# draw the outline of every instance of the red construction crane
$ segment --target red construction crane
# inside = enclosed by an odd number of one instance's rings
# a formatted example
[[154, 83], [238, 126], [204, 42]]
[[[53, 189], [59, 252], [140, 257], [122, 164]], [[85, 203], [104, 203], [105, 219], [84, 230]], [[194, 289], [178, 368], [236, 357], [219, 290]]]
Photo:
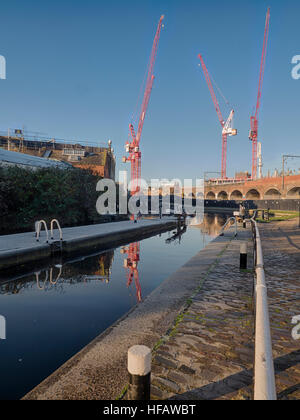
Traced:
[[233, 136], [237, 135], [237, 130], [232, 128], [232, 123], [234, 114], [234, 110], [232, 109], [226, 122], [224, 120], [220, 109], [219, 104], [214, 91], [209, 73], [202, 57], [199, 53], [199, 58], [201, 63], [204, 74], [211, 96], [218, 116], [222, 129], [222, 151], [221, 174], [221, 179], [227, 179], [226, 173], [227, 159], [227, 136]]
[[131, 195], [133, 195], [140, 190], [141, 166], [141, 162], [140, 141], [146, 113], [153, 85], [154, 79], [155, 78], [153, 74], [155, 62], [158, 46], [164, 15], [162, 15], [159, 21], [153, 44], [148, 70], [145, 89], [139, 120], [137, 133], [136, 134], [132, 123], [130, 123], [129, 128], [130, 134], [132, 139], [130, 143], [127, 140], [125, 147], [126, 152], [130, 155], [127, 157], [123, 157], [123, 162], [131, 162]]
[[257, 153], [258, 131], [258, 120], [261, 101], [262, 94], [262, 90], [264, 74], [266, 58], [267, 47], [269, 30], [270, 12], [270, 8], [268, 8], [266, 16], [265, 29], [264, 34], [263, 47], [260, 66], [260, 70], [256, 108], [254, 116], [250, 116], [250, 127], [251, 127], [250, 131], [249, 138], [252, 142], [252, 179], [257, 179], [257, 160], [258, 156]]
[[128, 247], [124, 247], [120, 250], [122, 254], [127, 254], [127, 258], [124, 261], [124, 266], [127, 270], [127, 287], [131, 286], [133, 278], [135, 282], [136, 292], [137, 301], [140, 302], [142, 301], [142, 294], [139, 279], [138, 267], [138, 263], [140, 259], [139, 254], [140, 256], [140, 245], [139, 241], [134, 243], [131, 243]]

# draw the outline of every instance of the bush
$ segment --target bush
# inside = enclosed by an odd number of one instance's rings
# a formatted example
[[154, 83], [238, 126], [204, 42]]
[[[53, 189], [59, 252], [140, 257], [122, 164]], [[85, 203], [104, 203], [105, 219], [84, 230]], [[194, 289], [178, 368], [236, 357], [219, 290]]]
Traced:
[[96, 185], [100, 177], [94, 175], [91, 171], [74, 168], [65, 170], [56, 168], [35, 170], [16, 167], [0, 168], [0, 234], [33, 230], [35, 220], [45, 219], [48, 223], [52, 218], [57, 218], [63, 226], [87, 224], [101, 221], [101, 217], [96, 213], [96, 201], [99, 194], [96, 190]]

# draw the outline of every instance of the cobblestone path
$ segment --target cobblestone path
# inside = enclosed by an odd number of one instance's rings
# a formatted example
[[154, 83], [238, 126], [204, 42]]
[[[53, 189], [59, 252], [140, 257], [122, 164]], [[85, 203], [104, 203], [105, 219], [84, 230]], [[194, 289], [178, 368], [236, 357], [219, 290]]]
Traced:
[[[253, 271], [240, 272], [239, 267], [239, 257], [240, 241], [248, 240], [249, 255], [253, 253], [250, 237], [250, 231], [239, 232], [238, 239], [233, 239], [202, 281], [202, 288], [186, 303], [189, 305], [185, 312], [179, 315], [176, 323], [163, 344], [158, 348], [153, 360], [152, 391], [152, 399], [247, 399], [251, 398], [252, 371], [254, 352], [254, 321], [252, 304], [253, 298]], [[249, 261], [251, 268], [253, 263]]]
[[[196, 400], [209, 399], [253, 399], [254, 326], [253, 301], [253, 264], [250, 260], [247, 272], [239, 270], [239, 251], [240, 243], [248, 235], [248, 254], [252, 256], [252, 248], [249, 231], [239, 232], [239, 236], [232, 241], [202, 281], [199, 289], [187, 303], [187, 309], [178, 316], [175, 324], [154, 353], [152, 383], [152, 399], [192, 399]], [[278, 399], [300, 399], [300, 336], [300, 324], [300, 294], [300, 229], [294, 221], [259, 225], [262, 239], [268, 292]], [[293, 324], [297, 315], [299, 320]]]

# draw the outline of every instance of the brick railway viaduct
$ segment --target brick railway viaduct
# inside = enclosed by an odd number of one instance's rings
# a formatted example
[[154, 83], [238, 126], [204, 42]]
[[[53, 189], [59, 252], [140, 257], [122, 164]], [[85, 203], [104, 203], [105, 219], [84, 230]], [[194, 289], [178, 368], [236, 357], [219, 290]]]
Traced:
[[253, 181], [251, 180], [237, 182], [215, 181], [209, 181], [205, 182], [205, 188], [204, 192], [206, 200], [265, 200], [288, 199], [300, 199], [300, 175], [294, 175], [292, 176], [265, 178]]

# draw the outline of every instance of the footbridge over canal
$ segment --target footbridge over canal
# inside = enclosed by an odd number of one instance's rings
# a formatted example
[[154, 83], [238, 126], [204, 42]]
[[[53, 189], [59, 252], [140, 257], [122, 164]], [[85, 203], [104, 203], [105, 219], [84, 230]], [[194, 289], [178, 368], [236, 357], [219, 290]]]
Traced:
[[264, 178], [256, 180], [235, 181], [229, 180], [213, 180], [205, 182], [205, 199], [210, 200], [265, 200], [288, 199], [300, 199], [300, 175], [294, 175], [292, 176], [276, 177]]

